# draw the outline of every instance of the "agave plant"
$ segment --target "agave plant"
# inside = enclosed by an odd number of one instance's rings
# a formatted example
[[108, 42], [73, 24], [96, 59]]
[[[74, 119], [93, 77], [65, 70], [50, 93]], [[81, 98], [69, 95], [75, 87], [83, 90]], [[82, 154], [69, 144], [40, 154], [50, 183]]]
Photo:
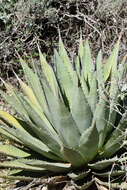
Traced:
[[[32, 68], [27, 65], [24, 60], [20, 59], [24, 73], [26, 77], [26, 83], [17, 77], [21, 87], [20, 91], [9, 84], [4, 82], [7, 92], [0, 91], [3, 97], [15, 110], [18, 114], [15, 117], [4, 111], [0, 110], [0, 116], [1, 122], [0, 129], [0, 133], [16, 142], [11, 145], [4, 144], [0, 145], [0, 152], [9, 155], [10, 160], [0, 163], [0, 167], [13, 168], [19, 171], [30, 171], [44, 174], [47, 171], [52, 174], [65, 174], [75, 181], [84, 178], [88, 175], [105, 177], [109, 175], [116, 176], [127, 173], [125, 167], [123, 166], [127, 159], [126, 155], [123, 156], [117, 152], [124, 146], [125, 134], [127, 126], [127, 114], [124, 110], [121, 104], [119, 83], [122, 79], [126, 71], [126, 67], [125, 63], [126, 59], [125, 56], [120, 64], [118, 62], [119, 40], [116, 44], [109, 58], [103, 64], [103, 60], [101, 50], [98, 54], [94, 65], [93, 62], [90, 47], [87, 40], [84, 42], [80, 40], [79, 52], [73, 64], [71, 63], [61, 39], [59, 40], [59, 51], [54, 50], [53, 62], [53, 66], [49, 65], [39, 48], [40, 64], [32, 64]], [[91, 180], [78, 189], [86, 189], [93, 181]], [[114, 164], [116, 169], [110, 169]], [[99, 183], [95, 177], [96, 183]]]

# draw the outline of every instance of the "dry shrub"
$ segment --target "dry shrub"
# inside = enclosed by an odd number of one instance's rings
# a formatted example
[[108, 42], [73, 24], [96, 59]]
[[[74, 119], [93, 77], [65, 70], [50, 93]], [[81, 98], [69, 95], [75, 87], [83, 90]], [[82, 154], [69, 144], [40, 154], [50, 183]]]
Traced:
[[83, 39], [88, 38], [90, 41], [95, 56], [100, 48], [102, 49], [105, 56], [109, 54], [112, 47], [119, 36], [122, 32], [121, 47], [120, 56], [123, 56], [127, 50], [127, 2], [124, 0], [113, 0], [60, 0], [62, 1], [54, 0], [44, 0], [46, 1], [36, 0], [32, 1], [28, 0], [15, 0], [11, 6], [9, 13], [6, 13], [7, 17], [5, 22], [0, 18], [0, 22], [2, 23], [0, 31], [0, 71], [2, 76], [6, 79], [12, 77], [13, 81], [13, 75], [12, 68], [20, 75], [22, 74], [22, 70], [20, 69], [20, 65], [18, 61], [17, 52], [29, 59], [31, 54], [34, 58], [38, 58], [37, 47], [37, 42], [40, 46], [42, 51], [43, 52], [49, 55], [53, 54], [53, 49], [57, 47], [58, 38], [58, 34], [60, 30], [60, 32], [65, 45], [72, 58], [75, 55], [77, 48], [80, 35], [80, 31], [82, 31]]

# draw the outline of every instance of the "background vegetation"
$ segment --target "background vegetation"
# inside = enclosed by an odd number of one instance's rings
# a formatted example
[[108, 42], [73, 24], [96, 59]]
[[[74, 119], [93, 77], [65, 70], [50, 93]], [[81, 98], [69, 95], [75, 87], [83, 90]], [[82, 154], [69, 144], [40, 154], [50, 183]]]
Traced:
[[62, 38], [67, 49], [70, 53], [71, 58], [75, 55], [80, 34], [81, 30], [84, 38], [88, 38], [90, 41], [95, 54], [101, 48], [102, 48], [104, 55], [109, 55], [111, 48], [118, 37], [122, 32], [122, 37], [120, 57], [124, 55], [127, 49], [127, 20], [126, 22], [127, 14], [127, 4], [126, 0], [60, 0], [62, 1], [54, 0], [1, 0], [0, 3], [0, 74], [2, 78], [10, 80], [14, 83], [13, 74], [12, 70], [13, 70], [20, 75], [22, 74], [21, 68], [17, 58], [17, 51], [21, 55], [29, 58], [32, 53], [33, 58], [38, 58], [37, 43], [40, 45], [42, 52], [51, 55], [53, 51], [53, 48], [57, 48], [58, 38], [58, 33], [60, 30]]

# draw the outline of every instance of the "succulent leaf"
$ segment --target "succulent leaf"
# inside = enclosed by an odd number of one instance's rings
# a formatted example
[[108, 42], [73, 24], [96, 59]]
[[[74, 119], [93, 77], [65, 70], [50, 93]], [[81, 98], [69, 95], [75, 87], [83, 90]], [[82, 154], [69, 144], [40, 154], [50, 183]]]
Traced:
[[42, 142], [48, 146], [52, 149], [53, 149], [54, 152], [60, 154], [60, 143], [59, 145], [60, 140], [57, 134], [44, 115], [41, 111], [30, 102], [26, 100], [25, 102], [24, 100], [25, 105], [23, 106], [25, 107], [28, 114], [31, 120], [30, 125], [34, 132], [42, 141]]
[[117, 159], [119, 158], [115, 157], [107, 160], [105, 160], [107, 159], [103, 160], [90, 164], [88, 164], [91, 169], [101, 170], [104, 169], [117, 161], [119, 160]]
[[37, 167], [42, 168], [49, 171], [58, 172], [66, 172], [70, 170], [71, 168], [71, 164], [69, 163], [58, 163], [50, 162], [39, 160], [28, 160], [26, 159], [22, 160], [22, 159], [18, 161], [21, 163], [23, 163], [28, 165], [29, 166]]
[[85, 130], [90, 127], [92, 119], [92, 113], [89, 105], [85, 97], [81, 88], [79, 87], [74, 87], [72, 94], [72, 102], [70, 102], [70, 107], [72, 115], [81, 134], [85, 131], [83, 130]]
[[13, 89], [13, 94], [12, 92], [11, 96], [6, 94], [5, 92], [0, 91], [1, 96], [5, 99], [8, 104], [11, 105], [14, 110], [22, 117], [24, 118], [22, 119], [29, 120], [27, 113], [23, 106], [21, 102], [21, 94], [20, 94], [16, 91]]
[[66, 68], [63, 63], [61, 59], [60, 60], [60, 56], [56, 53], [56, 63], [58, 63], [57, 66], [58, 76], [61, 83], [68, 99], [70, 106], [71, 111], [73, 118], [75, 121], [78, 128], [81, 133], [90, 125], [92, 114], [89, 106], [83, 93], [81, 88], [79, 86], [78, 88], [77, 82], [74, 83], [71, 78], [71, 77], [66, 69]]
[[0, 153], [5, 154], [9, 156], [20, 158], [29, 157], [30, 155], [30, 154], [20, 149], [15, 147], [12, 145], [0, 145]]
[[19, 82], [22, 89], [24, 93], [29, 99], [33, 104], [40, 108], [39, 102], [37, 100], [31, 88], [22, 81], [23, 80], [18, 79]]
[[44, 168], [32, 166], [25, 164], [17, 160], [13, 160], [15, 161], [5, 161], [2, 163], [0, 163], [0, 167], [3, 168], [10, 168], [21, 169], [29, 171], [43, 172], [46, 170]]
[[12, 180], [16, 180], [25, 181], [29, 182], [33, 180], [35, 178], [23, 176], [16, 176], [6, 175], [0, 174], [0, 178]]
[[1, 128], [0, 129], [0, 133], [4, 136], [6, 137], [4, 138], [10, 139], [21, 144], [22, 144], [22, 142], [18, 140], [15, 136], [11, 135], [10, 133], [5, 130]]
[[92, 59], [91, 50], [89, 45], [88, 40], [86, 40], [84, 45], [84, 49], [83, 56], [81, 62], [83, 70], [83, 74], [86, 81], [88, 80], [89, 84], [90, 86], [91, 84], [91, 82], [93, 77], [94, 69], [94, 65]]
[[4, 111], [0, 110], [0, 119], [1, 119], [7, 122], [9, 125], [14, 126], [19, 129], [24, 130], [17, 120], [11, 115], [8, 113]]
[[77, 151], [77, 150], [63, 146], [61, 149], [61, 151], [66, 159], [72, 164], [72, 166], [76, 168], [82, 165], [84, 165], [84, 159], [80, 153], [80, 152]]
[[82, 133], [79, 143], [79, 147], [78, 150], [84, 159], [84, 164], [88, 163], [90, 161], [96, 156], [98, 148], [99, 136], [98, 132], [94, 123], [93, 126], [90, 127]]
[[101, 148], [104, 142], [106, 135], [105, 131], [106, 131], [107, 120], [106, 116], [107, 117], [106, 113], [108, 110], [108, 108], [106, 98], [104, 95], [102, 95], [99, 100], [96, 106], [96, 107], [93, 118], [93, 124], [94, 122], [96, 123], [96, 127], [98, 131], [99, 135], [99, 141], [98, 145], [99, 149]]
[[110, 176], [113, 177], [124, 175], [125, 175], [125, 171], [119, 170], [112, 170], [114, 171], [110, 171], [101, 173], [97, 172], [99, 173], [95, 172], [92, 173], [96, 176], [105, 177], [103, 178], [107, 177], [106, 178]]
[[[68, 109], [62, 101], [61, 99], [58, 99], [54, 96], [53, 95], [50, 90], [46, 84], [44, 84], [44, 89], [46, 93], [46, 96], [48, 104], [50, 108], [50, 113], [52, 117], [53, 123], [54, 128], [55, 128], [59, 135], [63, 143], [69, 147], [74, 147], [78, 145], [79, 137], [80, 139], [80, 134], [75, 122], [71, 114]], [[73, 134], [72, 136], [72, 132], [73, 130]]]
[[45, 58], [41, 52], [40, 48], [38, 46], [39, 51], [40, 61], [42, 69], [42, 72], [44, 72], [44, 74], [52, 90], [54, 94], [54, 95], [58, 95], [58, 88], [59, 90], [55, 75], [52, 68], [51, 67], [47, 62]]
[[98, 97], [97, 86], [97, 82], [96, 77], [93, 73], [93, 77], [91, 81], [90, 89], [88, 97], [88, 101], [92, 111], [92, 113], [94, 113], [96, 109], [96, 105], [98, 101]]
[[102, 157], [111, 157], [115, 152], [119, 150], [122, 145], [122, 144], [124, 137], [124, 132], [127, 126], [127, 122], [126, 118], [127, 116], [127, 112], [125, 112], [122, 117], [120, 121], [118, 126], [117, 127], [113, 132], [111, 136], [106, 143], [103, 149], [103, 152]]
[[55, 160], [59, 159], [57, 155], [56, 157], [55, 155], [51, 153], [51, 151], [48, 147], [47, 145], [46, 145], [42, 142], [36, 138], [32, 136], [28, 133], [19, 129], [16, 129], [2, 126], [0, 127], [9, 133], [17, 138], [25, 145], [36, 152], [40, 153], [40, 154], [49, 158]]
[[81, 180], [82, 179], [86, 177], [87, 175], [88, 177], [88, 173], [89, 174], [91, 170], [89, 169], [88, 171], [84, 171], [78, 174], [76, 173], [68, 173], [68, 176], [75, 181]]
[[114, 70], [117, 64], [118, 55], [119, 49], [119, 45], [120, 41], [118, 40], [114, 47], [114, 48], [111, 54], [106, 62], [104, 66], [104, 78], [105, 82], [109, 77], [112, 69], [113, 68]]
[[96, 75], [98, 84], [99, 94], [100, 98], [104, 93], [104, 85], [105, 87], [104, 78], [104, 64], [102, 62], [102, 53], [103, 52], [99, 51], [96, 61], [96, 68], [97, 66]]
[[[63, 68], [66, 70], [70, 77], [73, 83], [73, 86], [76, 82], [77, 84], [77, 78], [76, 73], [73, 68], [73, 65], [71, 63], [66, 50], [65, 49], [64, 45], [60, 36], [59, 43], [59, 55], [63, 63], [64, 68], [63, 66]], [[62, 69], [62, 66], [61, 67]]]
[[20, 59], [22, 66], [23, 70], [29, 85], [32, 89], [33, 92], [35, 96], [39, 102], [39, 103], [41, 106], [42, 111], [46, 112], [48, 115], [48, 110], [45, 98], [44, 93], [42, 89], [41, 82], [40, 84], [39, 78], [36, 73], [33, 72], [28, 66], [25, 62], [25, 61], [20, 58]]

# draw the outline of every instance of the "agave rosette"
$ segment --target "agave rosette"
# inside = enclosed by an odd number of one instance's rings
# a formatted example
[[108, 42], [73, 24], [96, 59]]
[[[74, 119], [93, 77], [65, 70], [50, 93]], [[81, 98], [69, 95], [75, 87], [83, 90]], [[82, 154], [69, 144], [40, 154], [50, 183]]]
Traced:
[[[33, 64], [33, 70], [26, 64], [24, 60], [20, 59], [27, 82], [25, 84], [21, 79], [17, 78], [21, 87], [21, 91], [17, 90], [9, 84], [4, 83], [8, 93], [1, 91], [1, 94], [6, 101], [15, 109], [19, 116], [13, 116], [4, 111], [0, 110], [0, 116], [1, 122], [0, 129], [0, 133], [18, 143], [16, 145], [0, 145], [0, 152], [8, 155], [14, 159], [0, 163], [0, 167], [5, 167], [42, 173], [48, 171], [56, 173], [67, 173], [73, 179], [79, 179], [84, 177], [92, 171], [94, 175], [107, 176], [109, 173], [107, 168], [114, 163], [118, 163], [118, 170], [113, 171], [112, 175], [117, 176], [125, 173], [125, 170], [121, 170], [121, 162], [126, 161], [126, 157], [122, 158], [116, 157], [116, 152], [121, 149], [123, 141], [123, 136], [127, 125], [126, 114], [125, 110], [121, 115], [119, 107], [120, 102], [119, 99], [120, 91], [118, 85], [126, 71], [125, 58], [118, 65], [119, 40], [116, 44], [111, 54], [104, 65], [101, 50], [98, 54], [95, 65], [93, 62], [91, 52], [88, 41], [84, 43], [80, 39], [79, 53], [74, 63], [71, 63], [61, 39], [59, 40], [59, 51], [54, 51], [53, 67], [50, 66], [39, 49], [40, 61], [40, 65]], [[73, 172], [79, 168], [82, 168], [85, 172], [76, 176]]]

